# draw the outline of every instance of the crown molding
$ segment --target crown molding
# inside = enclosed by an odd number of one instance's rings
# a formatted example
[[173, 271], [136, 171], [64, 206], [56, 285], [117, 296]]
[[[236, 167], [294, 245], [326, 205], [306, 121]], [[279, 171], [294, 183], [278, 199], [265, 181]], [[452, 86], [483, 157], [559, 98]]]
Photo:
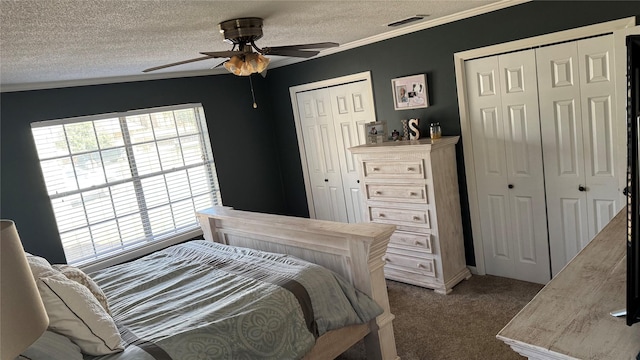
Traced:
[[156, 80], [185, 77], [191, 77], [227, 74], [226, 70], [223, 72], [218, 69], [208, 69], [206, 70], [190, 71], [163, 73], [111, 77], [95, 78], [73, 80], [17, 84], [4, 84], [0, 86], [0, 93], [10, 92], [38, 90], [73, 87], [120, 83]]
[[[484, 14], [517, 5], [533, 1], [531, 0], [503, 0], [494, 3], [431, 20], [423, 21], [374, 36], [351, 42], [335, 48], [326, 49], [322, 51], [317, 56], [304, 60], [306, 61], [348, 50], [386, 40], [396, 37], [434, 27], [453, 22]], [[292, 58], [288, 58], [278, 63], [278, 66], [284, 66], [299, 62]]]
[[[370, 37], [344, 44], [337, 47], [323, 50], [315, 57], [308, 59], [287, 58], [272, 64], [271, 69], [276, 68], [310, 60], [348, 50], [404, 35], [460, 20], [484, 14], [509, 7], [532, 1], [533, 0], [502, 0], [487, 5], [431, 20], [423, 21]], [[0, 92], [11, 92], [37, 90], [118, 83], [189, 77], [229, 74], [223, 68], [205, 70], [148, 74], [100, 78], [96, 78], [62, 81], [0, 85]]]

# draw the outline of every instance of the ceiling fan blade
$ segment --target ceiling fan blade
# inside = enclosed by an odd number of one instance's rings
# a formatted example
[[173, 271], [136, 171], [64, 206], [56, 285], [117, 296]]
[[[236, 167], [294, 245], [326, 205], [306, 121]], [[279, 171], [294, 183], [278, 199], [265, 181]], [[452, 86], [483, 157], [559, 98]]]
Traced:
[[275, 48], [271, 48], [267, 47], [262, 49], [262, 55], [270, 55], [285, 56], [292, 57], [309, 58], [317, 55], [320, 51], [309, 51], [289, 49], [284, 49], [281, 47]]
[[213, 69], [223, 66], [224, 64], [227, 60], [225, 60], [212, 67], [209, 69]]
[[314, 49], [321, 49], [334, 47], [338, 47], [339, 45], [338, 43], [330, 42], [325, 42], [321, 43], [314, 43], [294, 45], [282, 46], [271, 47], [270, 49], [276, 50], [277, 49], [295, 50]]
[[200, 54], [206, 55], [213, 58], [230, 58], [230, 57], [244, 54], [246, 52], [240, 51], [219, 51], [215, 52], [201, 52]]
[[150, 68], [143, 70], [144, 73], [149, 72], [165, 68], [174, 66], [193, 62], [210, 59], [213, 57], [209, 56], [203, 56], [205, 57], [201, 57], [182, 61], [164, 65], [159, 66]]

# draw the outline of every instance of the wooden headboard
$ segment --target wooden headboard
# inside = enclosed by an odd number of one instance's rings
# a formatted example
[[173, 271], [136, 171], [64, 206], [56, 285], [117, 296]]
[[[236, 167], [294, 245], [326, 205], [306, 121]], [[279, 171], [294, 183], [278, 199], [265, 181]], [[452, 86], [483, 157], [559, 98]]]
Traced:
[[390, 312], [382, 259], [386, 251], [390, 236], [396, 230], [394, 225], [368, 223], [352, 224], [236, 210], [226, 207], [214, 207], [198, 212], [198, 218], [206, 240], [226, 244], [291, 255], [323, 266], [339, 274], [361, 291], [373, 298], [385, 310], [371, 325], [371, 333], [364, 338], [368, 356], [377, 354], [371, 358], [397, 359], [392, 323], [394, 317]]

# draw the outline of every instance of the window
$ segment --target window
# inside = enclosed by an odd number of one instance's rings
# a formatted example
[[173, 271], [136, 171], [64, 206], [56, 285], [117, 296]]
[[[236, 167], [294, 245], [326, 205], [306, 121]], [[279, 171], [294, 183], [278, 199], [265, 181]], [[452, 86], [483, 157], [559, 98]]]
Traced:
[[200, 229], [194, 212], [222, 203], [203, 109], [200, 104], [184, 105], [86, 117], [37, 122], [32, 124], [32, 130], [46, 186], [53, 208], [67, 261], [73, 264], [84, 264], [132, 250], [156, 241], [177, 237]]

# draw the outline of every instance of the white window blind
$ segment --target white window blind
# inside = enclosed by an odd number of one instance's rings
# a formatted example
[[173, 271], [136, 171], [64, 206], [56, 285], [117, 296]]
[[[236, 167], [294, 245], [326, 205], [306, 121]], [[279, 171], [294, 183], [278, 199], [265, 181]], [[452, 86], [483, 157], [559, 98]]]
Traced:
[[203, 108], [199, 103], [176, 106], [32, 123], [32, 131], [48, 193], [51, 200], [67, 261], [73, 264], [82, 264], [120, 254], [159, 240], [175, 237], [200, 228], [194, 212], [209, 207], [222, 204]]

